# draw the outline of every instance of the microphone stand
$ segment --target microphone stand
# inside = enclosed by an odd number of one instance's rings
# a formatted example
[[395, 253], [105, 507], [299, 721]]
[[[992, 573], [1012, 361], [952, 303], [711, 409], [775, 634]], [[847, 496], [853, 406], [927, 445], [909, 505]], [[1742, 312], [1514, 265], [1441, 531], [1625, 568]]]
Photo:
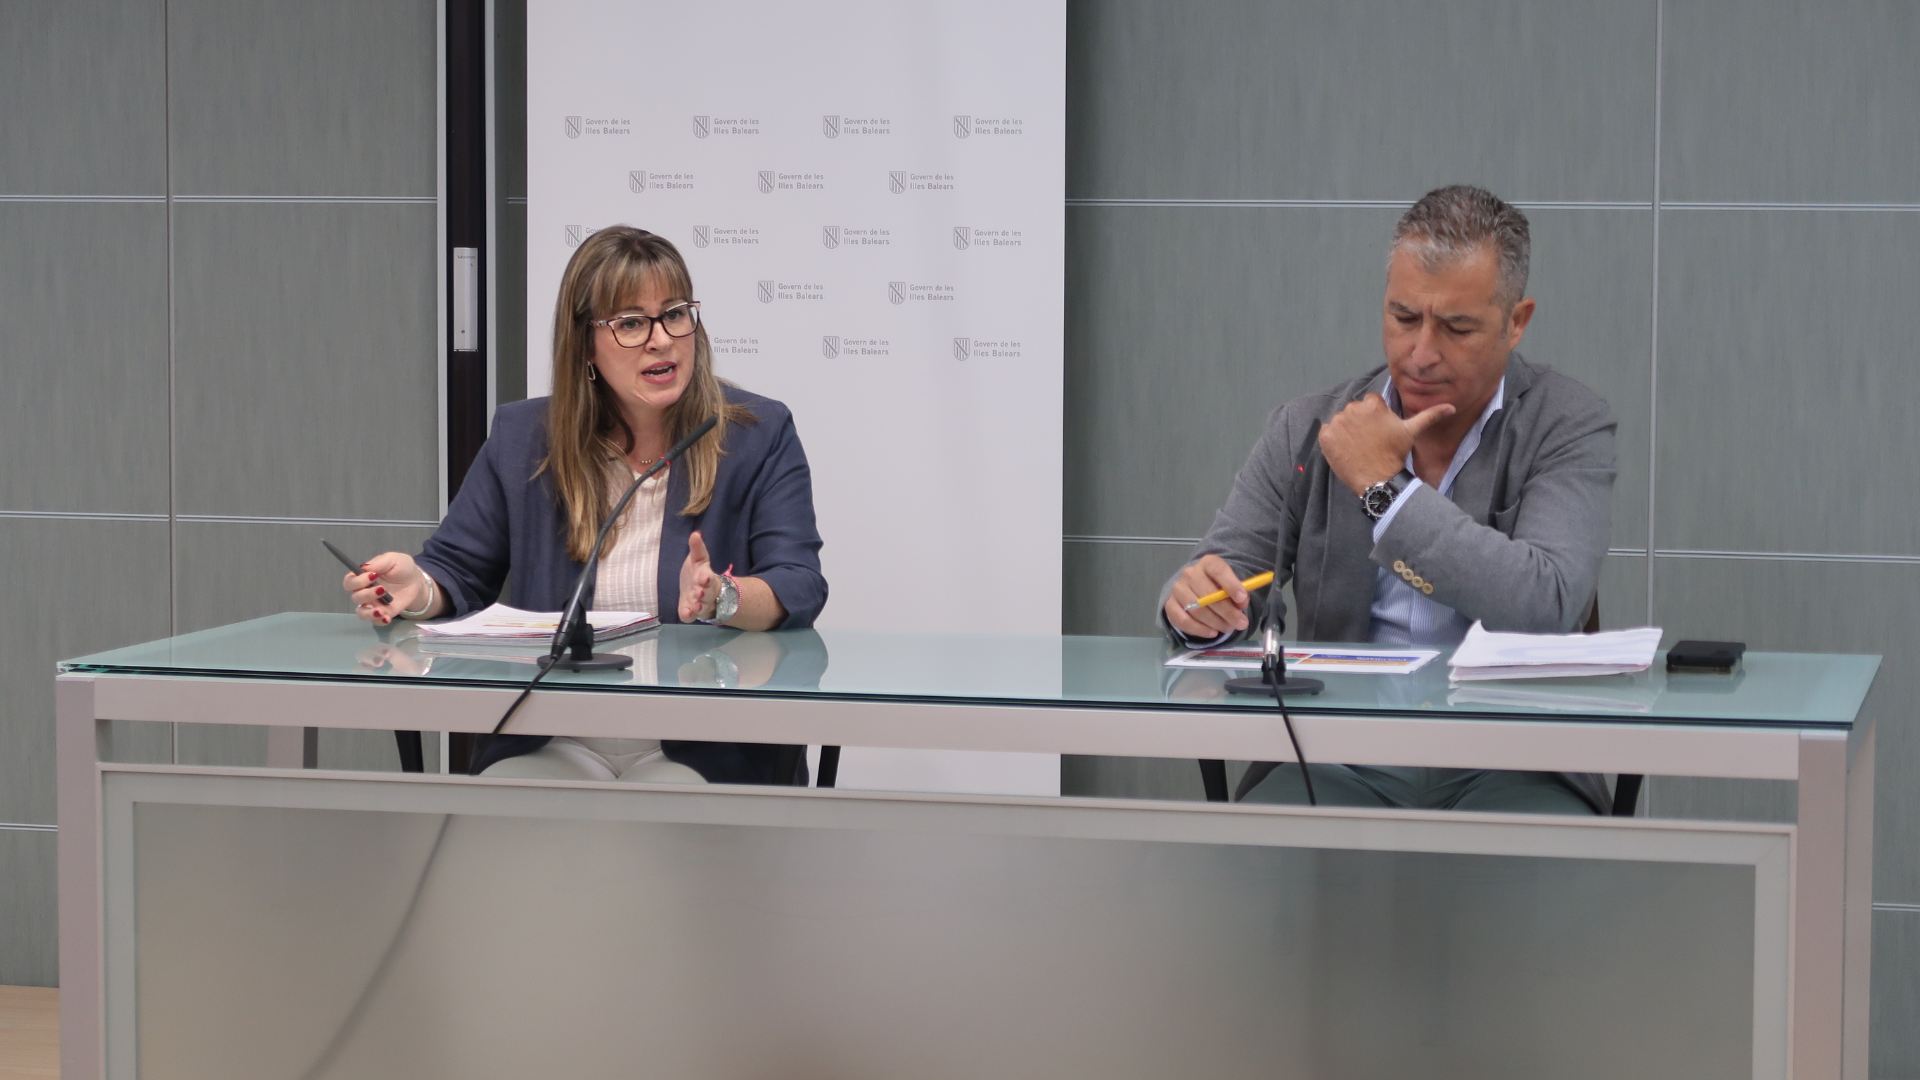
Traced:
[[1276, 615], [1277, 601], [1271, 591], [1268, 596], [1263, 621], [1262, 640], [1263, 650], [1260, 676], [1229, 679], [1225, 685], [1229, 692], [1247, 694], [1318, 694], [1325, 688], [1322, 680], [1305, 677], [1288, 678], [1283, 646], [1280, 638], [1281, 628]]
[[[1285, 702], [1286, 694], [1318, 694], [1325, 688], [1322, 680], [1302, 677], [1288, 678], [1275, 597], [1270, 591], [1263, 621], [1261, 677], [1228, 679], [1227, 690], [1237, 693], [1271, 694], [1278, 708], [1295, 754], [1309, 805], [1317, 807], [1317, 796], [1310, 771]], [[1240, 801], [1277, 767], [1274, 762], [1253, 762], [1243, 776], [1232, 801]]]
[[586, 597], [595, 579], [604, 541], [613, 524], [624, 512], [641, 485], [678, 459], [690, 446], [714, 428], [718, 416], [708, 419], [679, 441], [632, 482], [603, 523], [577, 580], [575, 588], [561, 616], [552, 641], [549, 655], [539, 661], [542, 670], [557, 667], [572, 671], [623, 670], [632, 664], [632, 657], [621, 654], [599, 654], [594, 651], [594, 630], [586, 615]]

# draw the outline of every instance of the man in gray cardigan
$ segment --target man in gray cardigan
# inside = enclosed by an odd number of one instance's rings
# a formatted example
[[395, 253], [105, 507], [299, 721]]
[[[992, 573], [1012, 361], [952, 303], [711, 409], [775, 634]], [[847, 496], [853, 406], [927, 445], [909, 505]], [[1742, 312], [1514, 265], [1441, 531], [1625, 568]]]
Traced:
[[[1179, 642], [1194, 645], [1226, 643], [1261, 623], [1283, 584], [1293, 581], [1300, 639], [1447, 646], [1458, 642], [1475, 619], [1493, 630], [1560, 633], [1580, 629], [1591, 609], [1609, 535], [1616, 423], [1605, 400], [1569, 377], [1527, 361], [1516, 351], [1536, 306], [1525, 294], [1530, 242], [1525, 215], [1483, 189], [1457, 186], [1432, 191], [1405, 213], [1394, 232], [1383, 310], [1384, 368], [1275, 409], [1194, 559], [1161, 590], [1161, 621]], [[1314, 786], [1322, 804], [1591, 813], [1605, 806], [1605, 785], [1593, 775], [1315, 765]], [[1253, 801], [1305, 802], [1298, 769], [1275, 769], [1244, 797]], [[1268, 569], [1277, 571], [1273, 587], [1250, 596], [1238, 580]], [[1188, 613], [1187, 603], [1224, 587], [1229, 600]]]

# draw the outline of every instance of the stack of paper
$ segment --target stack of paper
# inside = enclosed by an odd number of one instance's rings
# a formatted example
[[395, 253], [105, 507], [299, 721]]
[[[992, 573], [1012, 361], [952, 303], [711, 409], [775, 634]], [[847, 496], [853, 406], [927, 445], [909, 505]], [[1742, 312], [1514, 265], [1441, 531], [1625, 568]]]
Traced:
[[[422, 650], [445, 648], [489, 648], [509, 652], [545, 651], [558, 627], [559, 612], [531, 612], [500, 604], [495, 604], [463, 618], [422, 624], [419, 631]], [[586, 617], [593, 629], [596, 644], [636, 633], [657, 626], [660, 620], [652, 613], [621, 611], [589, 611]]]
[[1651, 665], [1663, 632], [1656, 626], [1593, 634], [1530, 634], [1489, 632], [1476, 620], [1449, 661], [1452, 683], [1486, 680], [1544, 678], [1620, 674], [1645, 670]]

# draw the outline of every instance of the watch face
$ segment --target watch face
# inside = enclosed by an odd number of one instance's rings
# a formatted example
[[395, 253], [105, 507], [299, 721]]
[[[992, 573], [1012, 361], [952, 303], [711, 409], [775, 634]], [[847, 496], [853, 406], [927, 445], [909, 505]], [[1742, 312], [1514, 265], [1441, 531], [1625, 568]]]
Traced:
[[1367, 489], [1362, 498], [1362, 508], [1370, 517], [1377, 519], [1389, 509], [1393, 501], [1394, 493], [1386, 484], [1377, 484]]

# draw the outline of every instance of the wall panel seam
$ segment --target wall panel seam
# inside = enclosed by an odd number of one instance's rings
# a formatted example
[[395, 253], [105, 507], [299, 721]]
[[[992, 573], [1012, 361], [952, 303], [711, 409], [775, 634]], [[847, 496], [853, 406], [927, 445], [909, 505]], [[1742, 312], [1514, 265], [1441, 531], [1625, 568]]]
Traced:
[[1875, 911], [1889, 911], [1915, 913], [1920, 913], [1920, 904], [1889, 902], [1875, 902], [1872, 906]]
[[[1662, 192], [1661, 188], [1664, 96], [1664, 0], [1655, 0], [1654, 63], [1655, 75], [1652, 136], [1650, 296], [1647, 432], [1646, 550], [1656, 551], [1658, 399], [1661, 218]], [[1655, 620], [1656, 573], [1650, 561], [1645, 584], [1645, 621], [1650, 624]]]
[[153, 204], [165, 203], [167, 199], [164, 194], [147, 196], [141, 195], [52, 195], [0, 194], [0, 202], [58, 203]]
[[[1199, 544], [1200, 538], [1107, 535], [1063, 535], [1062, 540], [1067, 543], [1162, 545], [1175, 546], [1191, 546]], [[1641, 549], [1623, 548], [1609, 548], [1607, 555], [1629, 557], [1645, 557], [1645, 551]]]
[[19, 510], [0, 510], [0, 519], [45, 520], [99, 520], [152, 522], [229, 523], [285, 525], [328, 525], [348, 527], [389, 526], [402, 527], [437, 528], [440, 522], [431, 520], [399, 519], [373, 519], [244, 515], [181, 514]]
[[142, 521], [164, 522], [170, 520], [169, 515], [156, 513], [134, 513], [62, 511], [0, 510], [0, 518], [13, 519], [95, 520]]
[[57, 832], [57, 825], [51, 824], [27, 823], [0, 822], [0, 831]]
[[1920, 213], [1920, 204], [1880, 203], [1767, 203], [1757, 202], [1735, 203], [1701, 202], [1663, 202], [1661, 208], [1667, 210], [1771, 211], [1858, 212], [1883, 213]]
[[180, 203], [213, 204], [293, 204], [352, 205], [359, 204], [378, 205], [391, 204], [414, 205], [434, 205], [437, 200], [430, 196], [300, 196], [260, 195], [175, 195], [172, 201]]
[[1747, 560], [1756, 561], [1811, 562], [1906, 565], [1920, 565], [1920, 555], [1857, 553], [1723, 551], [1700, 549], [1656, 549], [1655, 556], [1663, 558]]
[[[1064, 200], [1068, 207], [1163, 207], [1379, 209], [1403, 209], [1411, 205], [1415, 199], [1396, 200], [1143, 197], [1071, 197]], [[1718, 211], [1800, 211], [1825, 212], [1920, 213], [1920, 204], [1896, 203], [1834, 203], [1675, 201], [1660, 201], [1658, 210]], [[1523, 210], [1654, 210], [1655, 204], [1649, 201], [1512, 200], [1511, 205]], [[508, 198], [507, 202], [524, 204], [525, 199]]]
[[[1663, 558], [1718, 559], [1760, 561], [1903, 565], [1920, 565], [1920, 555], [1854, 553], [1778, 552], [1691, 549], [1655, 549], [1654, 556]], [[1093, 544], [1191, 546], [1198, 544], [1202, 538], [1187, 537], [1070, 534], [1062, 537], [1063, 542]], [[1611, 547], [1606, 552], [1608, 556], [1643, 558], [1648, 554], [1644, 549]]]
[[[1068, 207], [1166, 207], [1380, 209], [1404, 210], [1415, 202], [1417, 197], [1399, 200], [1200, 198], [1070, 198], [1064, 200]], [[1531, 201], [1515, 200], [1510, 204], [1524, 210], [1542, 210], [1563, 209], [1652, 210], [1652, 203], [1627, 201]]]
[[347, 527], [352, 526], [387, 526], [437, 528], [440, 522], [427, 520], [331, 518], [314, 517], [178, 514], [175, 520], [190, 523], [224, 523], [284, 525], [326, 525]]

